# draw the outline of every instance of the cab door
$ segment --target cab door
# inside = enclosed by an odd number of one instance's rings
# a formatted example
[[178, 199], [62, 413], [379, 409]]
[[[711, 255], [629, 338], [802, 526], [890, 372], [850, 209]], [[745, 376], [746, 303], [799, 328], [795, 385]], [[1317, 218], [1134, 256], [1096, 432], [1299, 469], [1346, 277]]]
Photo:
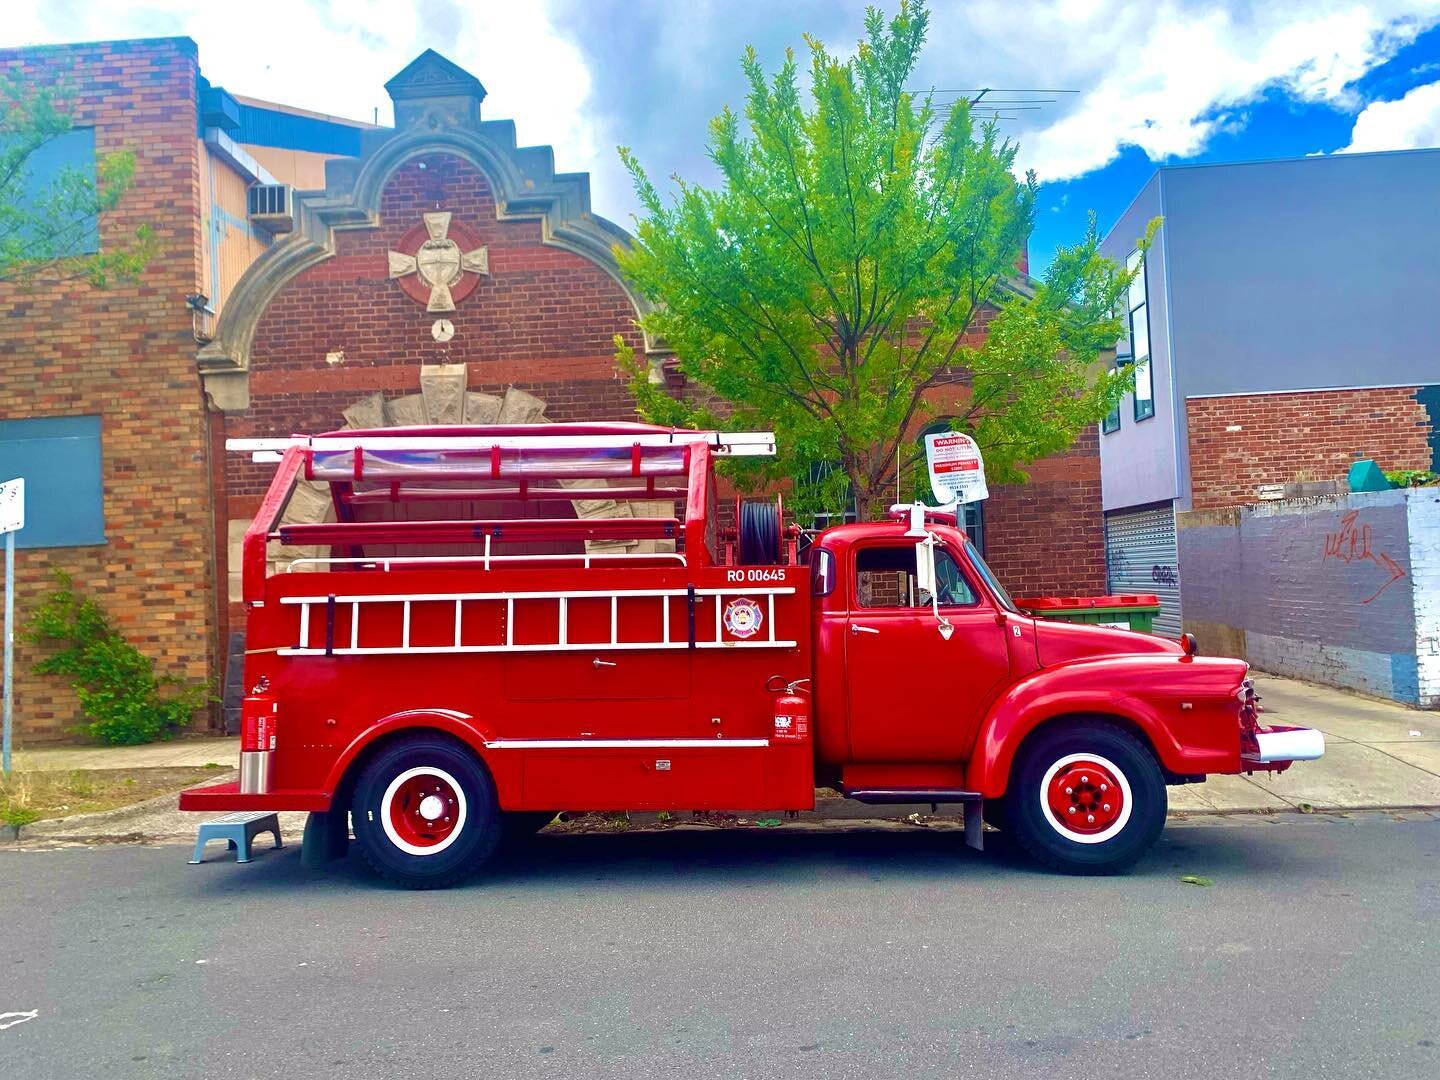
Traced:
[[936, 547], [936, 587], [940, 613], [954, 628], [948, 639], [941, 634], [929, 597], [917, 587], [915, 540], [897, 539], [856, 546], [850, 569], [850, 602], [846, 638], [846, 676], [851, 757], [854, 762], [957, 762], [968, 753], [987, 703], [1009, 676], [1007, 629], [945, 546]]

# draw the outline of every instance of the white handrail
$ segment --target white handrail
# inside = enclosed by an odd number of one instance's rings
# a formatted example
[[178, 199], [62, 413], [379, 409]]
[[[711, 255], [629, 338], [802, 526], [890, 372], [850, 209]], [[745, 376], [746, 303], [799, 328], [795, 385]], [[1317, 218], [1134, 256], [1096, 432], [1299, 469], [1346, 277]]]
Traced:
[[708, 443], [717, 456], [775, 456], [775, 435], [770, 432], [742, 432], [724, 433], [685, 430], [672, 432], [642, 432], [631, 434], [457, 436], [425, 435], [298, 436], [275, 438], [239, 438], [226, 440], [226, 450], [267, 456], [262, 460], [276, 460], [275, 455], [293, 447], [328, 452], [342, 452], [356, 449], [414, 451], [436, 450], [541, 449], [593, 449], [679, 446], [696, 443]]
[[[426, 565], [464, 563], [479, 563], [483, 569], [490, 569], [490, 563], [509, 561], [521, 562], [582, 560], [582, 568], [590, 569], [592, 560], [642, 560], [657, 559], [672, 560], [681, 567], [688, 566], [684, 554], [668, 552], [644, 553], [615, 552], [611, 553], [459, 556], [363, 557], [328, 558], [322, 557], [306, 557], [289, 560], [283, 572], [290, 573], [298, 565], [355, 565], [374, 566], [388, 572], [392, 564], [409, 565]], [[486, 535], [485, 540], [488, 549], [490, 537]]]
[[[574, 600], [642, 597], [683, 599], [691, 595], [687, 588], [665, 589], [567, 590], [421, 593], [373, 593], [334, 595], [335, 604], [446, 602], [463, 601], [555, 599]], [[782, 587], [735, 585], [723, 587], [695, 589], [693, 594], [697, 597], [795, 595], [796, 587]], [[308, 594], [280, 597], [279, 604], [307, 607], [328, 605], [332, 598], [329, 594]]]
[[[798, 641], [778, 638], [774, 624], [775, 596], [795, 595], [797, 589], [789, 586], [747, 587], [742, 585], [699, 589], [574, 590], [411, 594], [308, 595], [280, 597], [280, 605], [299, 607], [300, 629], [296, 646], [277, 649], [278, 655], [288, 657], [305, 656], [610, 651], [705, 649], [794, 649]], [[728, 640], [723, 637], [720, 600], [726, 596], [765, 596], [769, 609], [770, 630], [767, 637], [755, 640]], [[631, 598], [660, 599], [662, 614], [662, 632], [659, 640], [619, 641], [618, 600]], [[715, 611], [714, 637], [708, 640], [687, 640], [672, 640], [669, 610], [672, 599], [713, 600]], [[515, 643], [513, 631], [516, 601], [548, 600], [557, 602], [556, 640], [551, 642]], [[399, 645], [359, 647], [359, 623], [362, 605], [399, 603], [403, 608]], [[413, 604], [454, 603], [453, 639], [446, 645], [415, 645], [411, 639], [411, 617]], [[504, 602], [503, 640], [474, 645], [463, 643], [463, 604], [477, 601]], [[570, 602], [608, 598], [610, 610], [609, 641], [572, 641], [569, 633]], [[350, 647], [335, 647], [331, 639], [334, 630], [333, 613], [340, 604], [350, 608]], [[311, 608], [327, 608], [326, 645], [322, 648], [310, 644], [313, 624]]]

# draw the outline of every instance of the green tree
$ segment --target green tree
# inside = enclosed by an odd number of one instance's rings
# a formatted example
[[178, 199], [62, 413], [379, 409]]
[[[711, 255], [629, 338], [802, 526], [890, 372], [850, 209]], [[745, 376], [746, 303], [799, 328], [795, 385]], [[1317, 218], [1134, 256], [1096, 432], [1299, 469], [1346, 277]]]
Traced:
[[749, 87], [744, 123], [729, 107], [711, 123], [708, 149], [722, 180], [714, 190], [677, 179], [674, 197], [664, 200], [628, 147], [620, 150], [644, 210], [634, 248], [619, 254], [622, 270], [656, 306], [642, 324], [675, 351], [681, 371], [702, 390], [699, 404], [673, 400], [617, 341], [642, 413], [656, 422], [714, 424], [713, 405], [732, 426], [775, 429], [780, 456], [758, 467], [759, 479], [795, 478], [802, 508], [834, 508], [848, 486], [863, 520], [878, 513], [919, 457], [914, 432], [939, 412], [933, 399], [969, 385], [951, 426], [974, 436], [986, 454], [987, 474], [1000, 481], [1024, 479], [1023, 464], [1068, 447], [1086, 425], [1098, 422], [1123, 395], [1128, 375], [1108, 371], [1096, 360], [1121, 337], [1120, 302], [1129, 280], [1124, 269], [1099, 255], [1094, 221], [1081, 243], [1061, 250], [1041, 281], [1016, 272], [1035, 215], [1036, 180], [1014, 176], [1015, 148], [990, 124], [977, 124], [964, 101], [947, 111], [909, 91], [929, 14], [919, 3], [904, 2], [892, 19], [870, 8], [855, 57], [841, 60], [810, 37], [810, 101], [803, 101], [795, 53], [769, 78], [751, 48], [741, 62]]
[[0, 75], [0, 281], [26, 284], [84, 280], [97, 287], [138, 276], [153, 256], [154, 248], [150, 227], [144, 225], [123, 241], [108, 236], [104, 250], [86, 251], [99, 215], [115, 208], [132, 182], [136, 158], [129, 150], [100, 155], [93, 169], [63, 168], [47, 179], [34, 175], [38, 152], [71, 130], [70, 97], [62, 90]]

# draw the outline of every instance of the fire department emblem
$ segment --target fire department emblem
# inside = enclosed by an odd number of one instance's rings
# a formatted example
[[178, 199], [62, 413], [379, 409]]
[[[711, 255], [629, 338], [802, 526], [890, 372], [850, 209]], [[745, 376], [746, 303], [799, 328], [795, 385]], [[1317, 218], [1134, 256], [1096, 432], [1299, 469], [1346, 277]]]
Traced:
[[747, 639], [759, 632], [764, 621], [764, 617], [760, 607], [755, 601], [747, 598], [739, 598], [729, 602], [724, 611], [723, 619], [726, 630], [736, 638]]
[[454, 312], [456, 302], [474, 290], [480, 275], [488, 275], [488, 249], [482, 246], [461, 247], [476, 242], [476, 238], [452, 219], [451, 212], [430, 212], [423, 214], [423, 226], [410, 230], [402, 240], [401, 246], [414, 249], [414, 254], [393, 250], [387, 252], [389, 277], [398, 280], [403, 290], [413, 298], [426, 304], [427, 312]]

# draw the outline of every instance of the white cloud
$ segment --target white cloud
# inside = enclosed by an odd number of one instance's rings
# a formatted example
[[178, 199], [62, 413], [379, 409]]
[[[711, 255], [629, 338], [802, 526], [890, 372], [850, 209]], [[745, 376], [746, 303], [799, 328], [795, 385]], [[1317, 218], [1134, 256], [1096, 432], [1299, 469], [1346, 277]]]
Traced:
[[1397, 100], [1371, 103], [1357, 116], [1350, 142], [1343, 152], [1379, 151], [1440, 146], [1440, 81], [1414, 88]]
[[[339, 115], [390, 122], [383, 82], [429, 46], [481, 77], [490, 92], [484, 115], [515, 120], [521, 143], [554, 145], [559, 170], [590, 171], [597, 211], [625, 223], [636, 204], [612, 148], [628, 142], [659, 182], [675, 172], [702, 183], [714, 179], [703, 149], [707, 122], [725, 104], [744, 105], [737, 57], [752, 43], [772, 70], [788, 45], [803, 53], [802, 31], [813, 31], [838, 52], [846, 52], [863, 32], [863, 0], [520, 0], [251, 0], [242, 19], [224, 4], [176, 0], [123, 4], [93, 0], [8, 0], [0, 45], [180, 34], [197, 39], [203, 73], [231, 91]], [[1004, 125], [1042, 181], [1065, 180], [1102, 167], [1131, 145], [1157, 160], [1193, 156], [1217, 134], [1246, 124], [1246, 106], [1274, 88], [1303, 101], [1360, 109], [1348, 85], [1440, 20], [1438, 0], [1318, 0], [1254, 3], [1249, 0], [965, 0], [932, 0], [931, 35], [916, 82], [935, 87], [1073, 88], [1078, 91]], [[1371, 104], [1356, 125], [1355, 148], [1407, 140], [1434, 141], [1434, 98], [1413, 92], [1390, 109]]]
[[[1153, 5], [1107, 2], [1014, 5], [993, 1], [969, 5], [953, 19], [937, 20], [937, 34], [979, 79], [990, 81], [995, 67], [1016, 86], [1079, 88], [1072, 106], [1061, 100], [1034, 123], [1016, 126], [1024, 166], [1035, 168], [1042, 180], [1071, 179], [1105, 166], [1127, 145], [1139, 147], [1153, 160], [1194, 156], [1218, 132], [1236, 124], [1235, 111], [1275, 87], [1304, 102], [1327, 102], [1343, 108], [1357, 106], [1348, 85], [1440, 19], [1434, 0], [1312, 0], [1304, 4], [1191, 4], [1171, 0]], [[998, 57], [988, 47], [1009, 37]]]
[[490, 91], [482, 110], [487, 117], [514, 119], [521, 144], [548, 143], [556, 147], [559, 170], [584, 170], [600, 154], [597, 125], [587, 104], [592, 82], [580, 49], [556, 31], [546, 5], [527, 3], [459, 3], [454, 0], [268, 0], [249, 4], [241, 18], [230, 5], [189, 0], [151, 0], [143, 5], [80, 1], [23, 0], [0, 28], [0, 45], [16, 45], [131, 37], [185, 35], [197, 40], [202, 74], [231, 92], [355, 119], [391, 122], [390, 102], [382, 84], [428, 46], [480, 77]]

